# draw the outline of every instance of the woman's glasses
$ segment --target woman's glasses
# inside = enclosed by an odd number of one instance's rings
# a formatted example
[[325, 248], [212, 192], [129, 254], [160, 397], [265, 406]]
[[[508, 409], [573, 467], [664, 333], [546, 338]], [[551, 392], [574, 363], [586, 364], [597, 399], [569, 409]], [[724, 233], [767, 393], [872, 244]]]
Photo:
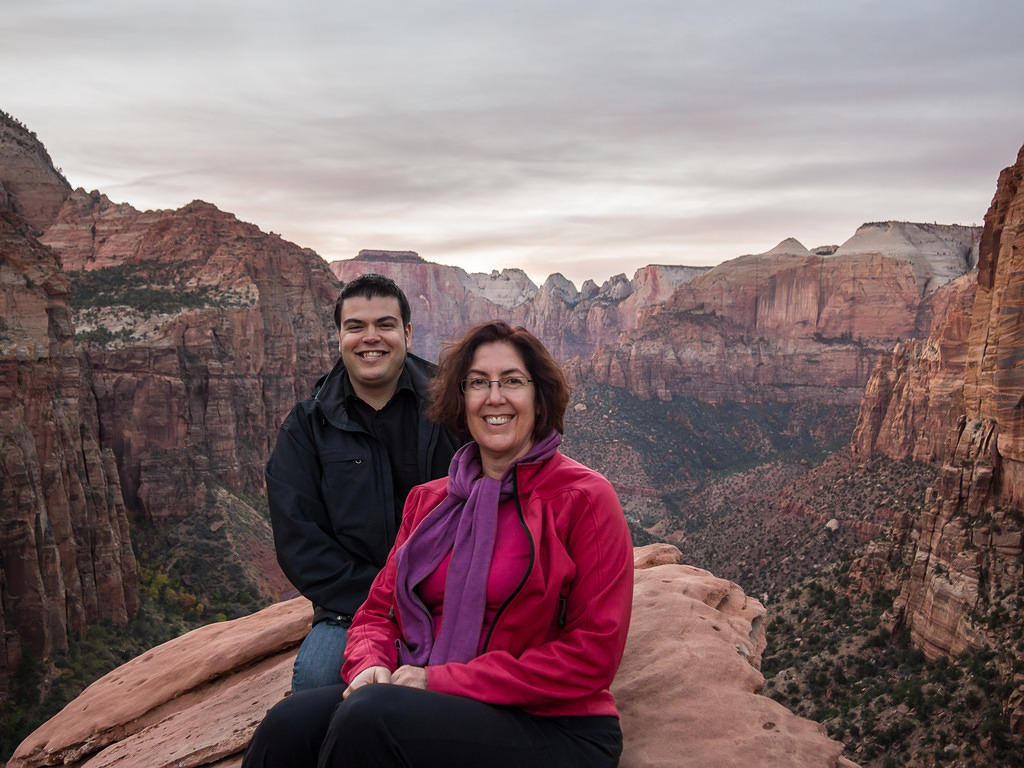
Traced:
[[513, 392], [520, 390], [533, 381], [523, 376], [506, 376], [495, 380], [490, 380], [484, 377], [470, 377], [461, 381], [460, 386], [463, 392], [481, 393], [489, 391], [492, 384], [497, 384], [500, 389]]

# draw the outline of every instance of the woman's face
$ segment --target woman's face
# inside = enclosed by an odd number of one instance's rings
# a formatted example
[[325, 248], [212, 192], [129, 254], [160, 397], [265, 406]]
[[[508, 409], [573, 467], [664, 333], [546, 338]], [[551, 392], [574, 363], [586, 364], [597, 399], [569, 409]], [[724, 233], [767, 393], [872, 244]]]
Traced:
[[516, 388], [497, 385], [499, 380], [510, 378], [527, 381], [531, 376], [518, 350], [509, 342], [487, 342], [477, 348], [465, 378], [467, 382], [477, 378], [491, 382], [479, 390], [467, 385], [464, 391], [466, 419], [469, 432], [479, 447], [484, 473], [489, 477], [499, 479], [514, 461], [527, 453], [532, 446], [536, 412], [534, 383], [530, 382]]

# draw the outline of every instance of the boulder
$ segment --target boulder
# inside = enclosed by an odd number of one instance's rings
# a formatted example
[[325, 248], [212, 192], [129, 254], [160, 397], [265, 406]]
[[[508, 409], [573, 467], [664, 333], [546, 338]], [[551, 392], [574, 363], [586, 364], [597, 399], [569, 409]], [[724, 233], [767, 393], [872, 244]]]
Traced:
[[[842, 756], [843, 746], [828, 738], [822, 725], [799, 717], [761, 693], [764, 680], [758, 669], [765, 644], [765, 608], [734, 584], [695, 567], [678, 564], [679, 553], [665, 544], [635, 550], [636, 574], [633, 613], [624, 659], [612, 688], [622, 716], [625, 746], [621, 766], [627, 768], [758, 765], [763, 768], [854, 767]], [[53, 765], [131, 768], [237, 766], [249, 737], [268, 709], [287, 694], [293, 657], [310, 624], [311, 609], [305, 598], [295, 598], [238, 620], [205, 626], [151, 650], [101, 678], [24, 741], [7, 764], [8, 768]]]

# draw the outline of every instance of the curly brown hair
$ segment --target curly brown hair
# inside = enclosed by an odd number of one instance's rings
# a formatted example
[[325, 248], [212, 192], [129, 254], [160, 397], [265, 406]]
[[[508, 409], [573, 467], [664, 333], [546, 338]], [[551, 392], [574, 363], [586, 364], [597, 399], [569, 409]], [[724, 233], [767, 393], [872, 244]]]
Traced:
[[437, 374], [431, 384], [430, 417], [441, 425], [465, 438], [469, 437], [466, 415], [465, 401], [460, 385], [469, 370], [478, 347], [486, 343], [501, 342], [511, 344], [521, 355], [534, 385], [537, 413], [533, 434], [534, 441], [541, 439], [553, 428], [561, 434], [564, 430], [564, 416], [569, 400], [569, 388], [562, 370], [541, 342], [523, 327], [512, 327], [504, 321], [492, 321], [477, 326], [466, 333], [461, 340], [449, 344], [442, 352]]

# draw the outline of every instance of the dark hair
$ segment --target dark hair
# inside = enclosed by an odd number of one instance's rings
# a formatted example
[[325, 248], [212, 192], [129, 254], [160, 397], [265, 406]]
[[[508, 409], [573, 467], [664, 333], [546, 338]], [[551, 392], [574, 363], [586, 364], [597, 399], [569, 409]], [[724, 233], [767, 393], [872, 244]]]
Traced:
[[513, 328], [503, 321], [492, 321], [474, 327], [459, 341], [447, 345], [442, 353], [437, 374], [431, 384], [430, 417], [446, 428], [464, 437], [469, 437], [464, 397], [460, 385], [469, 370], [478, 347], [486, 343], [501, 342], [511, 344], [522, 357], [534, 387], [537, 413], [533, 434], [535, 441], [544, 437], [552, 428], [562, 433], [564, 429], [564, 416], [569, 400], [569, 388], [562, 370], [541, 342], [523, 327]]
[[377, 297], [393, 297], [397, 299], [400, 307], [401, 317], [403, 326], [407, 326], [411, 320], [411, 311], [409, 303], [404, 293], [398, 285], [391, 279], [376, 273], [366, 273], [349, 282], [344, 284], [335, 304], [333, 317], [336, 326], [340, 331], [341, 323], [341, 311], [344, 300], [354, 296], [370, 299]]

